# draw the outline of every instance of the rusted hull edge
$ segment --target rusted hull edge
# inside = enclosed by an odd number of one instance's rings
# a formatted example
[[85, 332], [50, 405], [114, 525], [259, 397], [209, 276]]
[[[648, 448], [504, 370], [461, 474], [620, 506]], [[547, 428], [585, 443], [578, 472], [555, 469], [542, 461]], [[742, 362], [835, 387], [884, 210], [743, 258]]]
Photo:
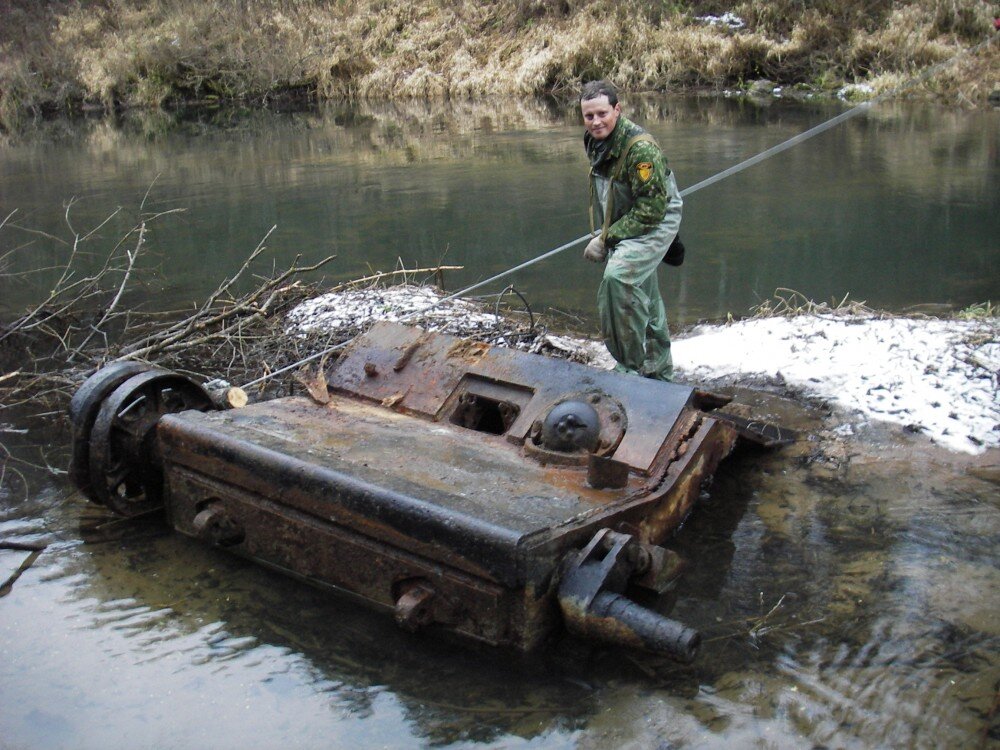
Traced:
[[660, 491], [651, 495], [641, 508], [641, 520], [637, 523], [639, 541], [652, 544], [659, 544], [678, 528], [691, 512], [700, 494], [703, 483], [713, 476], [718, 466], [735, 448], [739, 435], [732, 426], [706, 416], [692, 438], [687, 451], [669, 467]]
[[165, 417], [158, 426], [158, 439], [173, 466], [185, 466], [209, 477], [225, 477], [225, 482], [278, 502], [283, 507], [349, 528], [368, 529], [372, 535], [417, 552], [424, 549], [431, 558], [447, 557], [449, 564], [475, 575], [485, 576], [507, 585], [517, 585], [519, 576], [517, 563], [508, 552], [517, 545], [519, 537], [511, 531], [492, 526], [478, 519], [450, 515], [438, 507], [320, 466], [308, 464], [248, 442], [233, 439], [221, 440], [217, 434], [186, 421]]
[[738, 431], [727, 423], [699, 414], [690, 427], [690, 435], [680, 442], [682, 453], [674, 456], [660, 469], [658, 477], [626, 499], [594, 510], [550, 532], [548, 536], [538, 535], [534, 538], [522, 540], [522, 545], [540, 549], [557, 545], [561, 547], [578, 546], [591, 536], [595, 528], [607, 527], [633, 534], [643, 543], [660, 544], [681, 525], [694, 508], [704, 482], [712, 477], [719, 464], [732, 453], [739, 439]]
[[243, 540], [226, 546], [226, 550], [295, 574], [299, 577], [356, 594], [376, 606], [395, 608], [405, 582], [416, 580], [427, 581], [435, 591], [429, 619], [436, 624], [491, 645], [506, 645], [527, 650], [539, 640], [535, 632], [542, 632], [535, 606], [531, 606], [533, 586], [510, 589], [389, 545], [365, 535], [278, 504], [262, 496], [213, 482], [179, 466], [168, 469], [169, 485], [168, 515], [170, 524], [183, 534], [206, 541], [194, 523], [198, 514], [213, 503], [222, 503], [229, 518], [243, 530]]

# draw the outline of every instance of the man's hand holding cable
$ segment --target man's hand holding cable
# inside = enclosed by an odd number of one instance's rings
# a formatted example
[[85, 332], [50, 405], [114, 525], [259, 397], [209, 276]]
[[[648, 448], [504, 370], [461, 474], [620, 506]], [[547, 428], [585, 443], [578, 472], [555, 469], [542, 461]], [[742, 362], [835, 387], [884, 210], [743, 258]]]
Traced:
[[605, 261], [608, 253], [605, 243], [599, 234], [590, 240], [583, 253], [583, 258], [592, 262], [601, 263]]

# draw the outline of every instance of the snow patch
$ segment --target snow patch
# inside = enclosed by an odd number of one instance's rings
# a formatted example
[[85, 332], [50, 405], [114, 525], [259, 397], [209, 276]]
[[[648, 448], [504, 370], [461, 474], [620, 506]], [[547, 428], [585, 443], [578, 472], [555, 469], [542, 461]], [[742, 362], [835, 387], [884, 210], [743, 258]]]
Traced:
[[496, 315], [484, 312], [475, 303], [460, 299], [442, 301], [443, 296], [430, 287], [404, 286], [385, 288], [372, 287], [328, 293], [306, 301], [295, 308], [287, 315], [291, 330], [308, 331], [320, 330], [332, 332], [357, 329], [373, 321], [404, 321], [432, 331], [468, 336], [478, 331], [497, 328], [503, 320]]
[[429, 330], [464, 337], [476, 337], [488, 340], [494, 345], [514, 347], [524, 351], [547, 354], [586, 363], [608, 370], [616, 364], [601, 342], [549, 334], [543, 331], [515, 331], [507, 318], [484, 311], [481, 303], [462, 299], [447, 299], [444, 294], [431, 287], [400, 285], [387, 288], [370, 287], [331, 292], [306, 301], [295, 307], [287, 316], [288, 330], [291, 334], [317, 331], [349, 337], [359, 333], [371, 323], [377, 321], [402, 322]]
[[839, 315], [835, 313], [747, 320], [724, 326], [699, 326], [673, 344], [674, 360], [685, 379], [694, 381], [741, 375], [764, 376], [826, 400], [863, 420], [877, 419], [904, 425], [955, 451], [977, 453], [1000, 445], [1000, 403], [997, 384], [1000, 379], [1000, 324], [997, 319], [974, 321], [900, 318], [881, 319], [863, 315]]
[[724, 26], [732, 30], [736, 30], [744, 28], [746, 24], [744, 20], [738, 16], [730, 12], [726, 12], [720, 16], [712, 15], [696, 16], [695, 20], [707, 25], [714, 26]]

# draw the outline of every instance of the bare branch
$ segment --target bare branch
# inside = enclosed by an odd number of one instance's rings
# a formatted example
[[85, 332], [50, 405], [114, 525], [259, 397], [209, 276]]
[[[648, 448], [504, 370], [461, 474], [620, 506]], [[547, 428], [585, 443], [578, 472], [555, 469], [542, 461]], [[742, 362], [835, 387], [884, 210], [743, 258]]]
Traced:
[[127, 253], [128, 257], [128, 265], [114, 298], [96, 325], [92, 327], [92, 331], [68, 357], [71, 362], [89, 342], [93, 336], [97, 333], [112, 314], [117, 306], [130, 280], [136, 259], [139, 255], [145, 240], [146, 224], [142, 222], [135, 248]]
[[100, 223], [79, 240], [83, 242], [87, 240], [104, 226], [123, 209], [119, 206]]
[[146, 202], [154, 186], [160, 177], [160, 173], [158, 173], [153, 179], [150, 184], [145, 193], [140, 203], [140, 211], [142, 211], [145, 207]]

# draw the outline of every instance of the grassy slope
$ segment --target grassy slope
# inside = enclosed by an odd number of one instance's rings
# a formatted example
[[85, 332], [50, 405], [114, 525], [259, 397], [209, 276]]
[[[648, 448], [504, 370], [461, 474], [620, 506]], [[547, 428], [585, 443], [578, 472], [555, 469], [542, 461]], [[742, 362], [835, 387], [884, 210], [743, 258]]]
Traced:
[[[802, 83], [826, 89], [851, 81], [867, 81], [877, 89], [893, 87], [924, 65], [946, 59], [989, 36], [1000, 6], [979, 0], [746, 0], [737, 3], [652, 0], [389, 0], [146, 0], [0, 0], [0, 122], [13, 123], [28, 113], [70, 109], [87, 104], [102, 106], [156, 106], [170, 101], [218, 97], [263, 100], [293, 91], [319, 97], [409, 98], [557, 94], [575, 89], [581, 80], [606, 76], [628, 90], [669, 90], [681, 87], [729, 87], [764, 76], [784, 84]], [[924, 86], [921, 93], [964, 104], [981, 105], [1000, 79], [1000, 42], [942, 73]], [[734, 31], [697, 22], [693, 16], [731, 10], [747, 22], [747, 28]]]

